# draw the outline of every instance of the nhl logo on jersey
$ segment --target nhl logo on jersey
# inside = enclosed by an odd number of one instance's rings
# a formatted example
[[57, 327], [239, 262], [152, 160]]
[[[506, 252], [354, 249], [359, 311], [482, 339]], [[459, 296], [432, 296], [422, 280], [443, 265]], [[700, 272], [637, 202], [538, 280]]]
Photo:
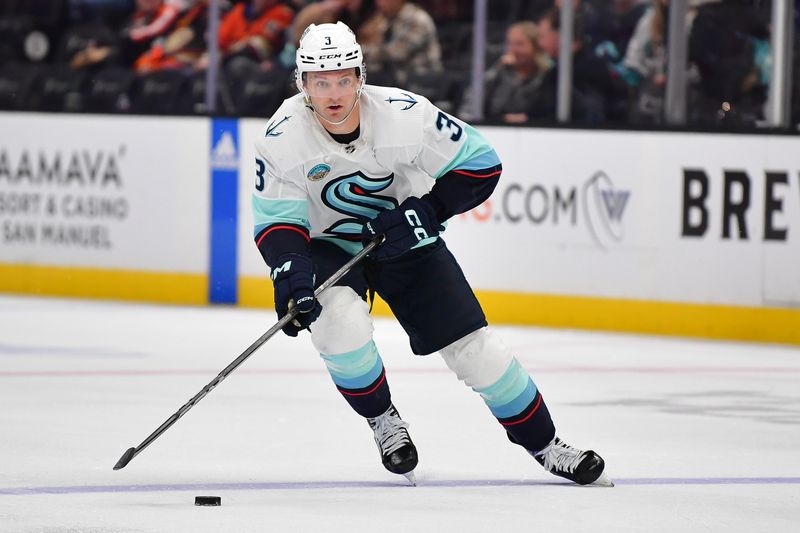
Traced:
[[308, 173], [307, 178], [312, 181], [318, 181], [324, 179], [329, 173], [331, 169], [330, 165], [324, 164], [318, 164], [313, 167]]

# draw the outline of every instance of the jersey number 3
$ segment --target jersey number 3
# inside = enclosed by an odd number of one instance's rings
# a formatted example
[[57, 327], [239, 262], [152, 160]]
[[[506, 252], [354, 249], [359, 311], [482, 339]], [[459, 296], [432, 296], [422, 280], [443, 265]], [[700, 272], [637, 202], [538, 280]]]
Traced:
[[265, 163], [260, 159], [256, 158], [256, 167], [257, 165], [256, 174], [256, 182], [255, 186], [256, 190], [260, 192], [264, 190], [265, 186], [265, 179], [264, 175], [266, 168]]
[[442, 131], [445, 126], [451, 133], [450, 139], [455, 142], [459, 140], [463, 131], [462, 127], [450, 117], [439, 110], [436, 121], [436, 126], [439, 131]]

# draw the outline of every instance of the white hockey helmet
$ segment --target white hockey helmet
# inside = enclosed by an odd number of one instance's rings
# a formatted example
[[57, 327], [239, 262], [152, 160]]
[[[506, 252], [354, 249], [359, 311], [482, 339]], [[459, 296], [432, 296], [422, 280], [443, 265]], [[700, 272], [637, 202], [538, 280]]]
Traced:
[[307, 27], [301, 36], [299, 46], [296, 53], [296, 82], [299, 89], [308, 97], [307, 93], [303, 85], [303, 75], [308, 72], [320, 72], [356, 68], [361, 87], [366, 79], [361, 46], [357, 43], [355, 34], [347, 25], [340, 21], [335, 23], [312, 24]]

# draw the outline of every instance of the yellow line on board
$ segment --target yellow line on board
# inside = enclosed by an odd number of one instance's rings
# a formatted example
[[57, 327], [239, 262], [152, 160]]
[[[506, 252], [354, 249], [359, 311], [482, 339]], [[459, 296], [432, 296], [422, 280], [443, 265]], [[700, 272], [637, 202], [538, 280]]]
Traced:
[[[800, 308], [763, 308], [570, 296], [514, 293], [491, 291], [475, 291], [490, 323], [560, 327], [747, 341], [775, 342], [800, 345]], [[93, 298], [178, 304], [203, 305], [208, 303], [207, 293], [208, 279], [205, 274], [173, 273], [17, 264], [0, 264], [0, 292], [32, 295]], [[239, 306], [268, 308], [273, 306], [272, 282], [266, 276], [262, 278], [240, 277], [238, 281]], [[391, 316], [391, 309], [377, 297], [372, 312], [378, 316]]]
[[[733, 340], [800, 344], [800, 309], [780, 308], [761, 308], [587, 297], [513, 293], [490, 291], [475, 291], [491, 324], [511, 324], [574, 328], [648, 334], [670, 335]], [[266, 276], [262, 278], [243, 277], [239, 279], [239, 304], [248, 307], [273, 307], [271, 282]], [[391, 311], [383, 301], [377, 298], [372, 313], [381, 316], [391, 316]]]
[[205, 274], [153, 272], [72, 267], [62, 267], [19, 264], [0, 264], [0, 292], [44, 296], [76, 297], [178, 304], [204, 305], [208, 303], [208, 279]]
[[672, 302], [666, 302], [571, 296], [490, 292], [478, 292], [478, 296], [491, 321], [499, 323], [514, 323], [544, 326], [577, 328], [637, 333], [685, 336], [745, 341], [755, 341], [800, 344], [800, 308], [763, 308]]

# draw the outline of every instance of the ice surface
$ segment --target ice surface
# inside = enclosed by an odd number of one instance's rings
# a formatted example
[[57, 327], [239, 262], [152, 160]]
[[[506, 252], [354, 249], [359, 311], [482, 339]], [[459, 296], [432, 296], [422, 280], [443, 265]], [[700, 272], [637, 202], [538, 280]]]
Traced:
[[[126, 448], [137, 445], [275, 322], [272, 311], [156, 306], [70, 300], [0, 297], [0, 532], [348, 532], [685, 531], [796, 531], [800, 520], [800, 350], [792, 347], [688, 340], [526, 328], [495, 327], [542, 390], [562, 438], [579, 447], [592, 448], [603, 455], [616, 488], [577, 487], [544, 472], [524, 451], [510, 444], [477, 395], [459, 383], [436, 354], [423, 358], [412, 355], [402, 330], [391, 320], [376, 320], [376, 341], [383, 357], [397, 407], [409, 424], [420, 454], [416, 488], [382, 468], [369, 426], [351, 412], [334, 388], [307, 335], [296, 340], [278, 334], [122, 471], [111, 470]], [[222, 507], [195, 507], [195, 495], [221, 495]]]

